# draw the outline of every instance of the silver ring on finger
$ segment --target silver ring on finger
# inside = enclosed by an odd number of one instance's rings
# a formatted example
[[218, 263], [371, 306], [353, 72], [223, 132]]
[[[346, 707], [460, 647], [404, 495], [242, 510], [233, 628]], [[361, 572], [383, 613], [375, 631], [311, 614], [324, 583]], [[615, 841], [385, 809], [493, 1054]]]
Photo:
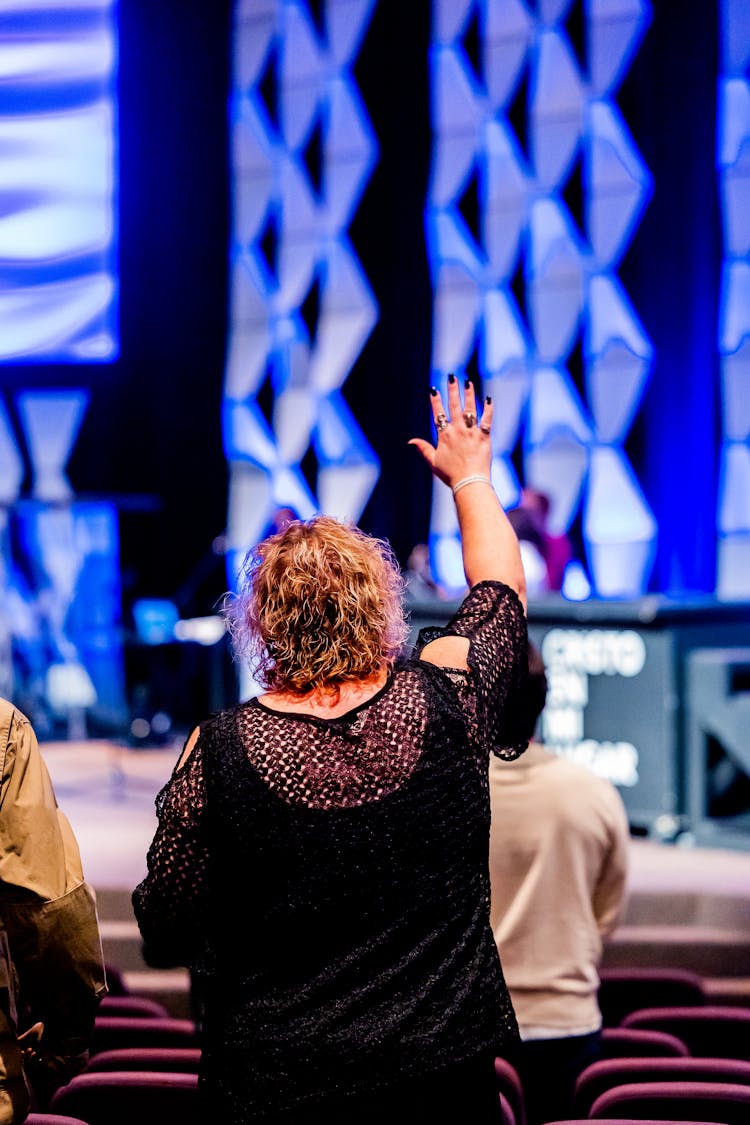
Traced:
[[480, 431], [485, 434], [489, 435], [491, 432], [490, 426], [482, 422], [479, 426]]
[[435, 422], [436, 428], [440, 433], [449, 425], [447, 417], [443, 412], [437, 415]]
[[475, 425], [477, 421], [477, 417], [475, 413], [469, 411], [464, 413], [463, 417], [467, 428], [471, 428]]

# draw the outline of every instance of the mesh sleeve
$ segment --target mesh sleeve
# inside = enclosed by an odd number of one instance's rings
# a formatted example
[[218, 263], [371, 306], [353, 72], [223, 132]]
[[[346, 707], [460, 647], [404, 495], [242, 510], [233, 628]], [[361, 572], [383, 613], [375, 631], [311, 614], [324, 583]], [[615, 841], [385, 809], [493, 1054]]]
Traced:
[[522, 733], [527, 727], [522, 711], [525, 694], [524, 685], [528, 667], [526, 616], [517, 594], [505, 584], [494, 581], [485, 581], [473, 586], [457, 611], [444, 628], [426, 628], [420, 632], [415, 652], [418, 657], [426, 644], [440, 636], [456, 635], [469, 640], [468, 664], [470, 672], [461, 674], [451, 668], [450, 673], [457, 689], [470, 737], [481, 755], [490, 752], [509, 760], [518, 757], [528, 746], [528, 737]]
[[134, 890], [132, 898], [134, 911], [144, 943], [144, 958], [153, 968], [192, 964], [202, 951], [208, 892], [207, 854], [204, 842], [205, 809], [206, 805], [202, 747], [200, 736], [186, 762], [176, 767], [169, 781], [156, 797], [157, 829], [147, 853], [147, 876]]

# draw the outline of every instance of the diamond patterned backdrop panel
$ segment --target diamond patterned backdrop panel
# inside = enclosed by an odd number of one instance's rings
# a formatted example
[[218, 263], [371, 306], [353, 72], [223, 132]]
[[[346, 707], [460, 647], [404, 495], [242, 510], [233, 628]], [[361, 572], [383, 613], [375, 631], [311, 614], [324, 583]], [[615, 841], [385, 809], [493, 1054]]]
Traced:
[[357, 521], [378, 479], [380, 467], [370, 443], [343, 400], [342, 389], [378, 318], [377, 303], [346, 232], [377, 160], [377, 143], [353, 76], [353, 67], [376, 0], [333, 0], [312, 6], [298, 0], [240, 0], [235, 7], [232, 121], [233, 234], [231, 248], [231, 315], [224, 394], [224, 443], [229, 464], [228, 563], [232, 585], [244, 555], [268, 529], [277, 508], [289, 507], [302, 519], [321, 511]]
[[[654, 351], [616, 272], [650, 197], [651, 180], [616, 102], [617, 91], [647, 27], [652, 9], [645, 0], [544, 0], [534, 5], [517, 0], [436, 0], [432, 36], [432, 101], [434, 158], [425, 218], [434, 288], [434, 332], [431, 381], [444, 391], [448, 373], [480, 375], [481, 391], [502, 404], [501, 421], [493, 435], [494, 479], [505, 506], [516, 503], [520, 489], [513, 453], [520, 449], [524, 480], [551, 496], [551, 529], [559, 534], [580, 517], [593, 594], [608, 597], [635, 597], [645, 592], [654, 561], [657, 525], [623, 449], [649, 378]], [[455, 516], [443, 485], [435, 483], [431, 532], [433, 560], [438, 579], [457, 594], [463, 587]], [[582, 356], [582, 370], [575, 379], [573, 357]], [[582, 43], [573, 40], [570, 27], [580, 27]]]
[[724, 234], [724, 259], [718, 341], [722, 376], [722, 441], [717, 520], [718, 539], [717, 594], [726, 599], [750, 598], [750, 21], [745, 0], [722, 0], [722, 50], [717, 123], [718, 148], [717, 159]]

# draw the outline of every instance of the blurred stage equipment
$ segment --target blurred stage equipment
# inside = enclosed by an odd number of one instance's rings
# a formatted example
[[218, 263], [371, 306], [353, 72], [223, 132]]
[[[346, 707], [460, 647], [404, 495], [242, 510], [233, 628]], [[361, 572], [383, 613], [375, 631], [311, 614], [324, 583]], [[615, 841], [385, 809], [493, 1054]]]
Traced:
[[[740, 647], [750, 634], [750, 603], [731, 604], [707, 598], [676, 602], [657, 595], [631, 601], [570, 603], [551, 597], [528, 602], [529, 636], [543, 653], [548, 677], [548, 701], [542, 716], [542, 736], [549, 749], [578, 761], [611, 780], [622, 794], [632, 831], [668, 841], [709, 843], [713, 846], [750, 848], [750, 649]], [[423, 625], [445, 623], [458, 603], [424, 602], [410, 605], [412, 638]]]

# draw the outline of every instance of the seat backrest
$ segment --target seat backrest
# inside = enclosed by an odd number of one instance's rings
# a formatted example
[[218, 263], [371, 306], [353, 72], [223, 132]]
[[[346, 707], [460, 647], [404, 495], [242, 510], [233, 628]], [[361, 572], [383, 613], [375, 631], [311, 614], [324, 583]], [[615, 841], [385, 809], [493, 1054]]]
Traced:
[[200, 1046], [198, 1032], [193, 1021], [185, 1019], [141, 1016], [120, 1016], [96, 1015], [90, 1046], [90, 1054], [94, 1055], [103, 1050], [140, 1046], [161, 1047], [171, 1046], [194, 1047]]
[[675, 1035], [662, 1031], [643, 1028], [620, 1027], [616, 1028], [603, 1028], [601, 1034], [601, 1058], [647, 1056], [688, 1056], [690, 1053], [686, 1044]]
[[750, 1087], [735, 1083], [686, 1081], [682, 1082], [645, 1082], [616, 1086], [600, 1094], [591, 1106], [590, 1121], [600, 1117], [604, 1120], [625, 1116], [630, 1116], [640, 1121], [661, 1118], [672, 1121], [719, 1121], [726, 1125], [747, 1125], [750, 1120]]
[[696, 1056], [750, 1059], [750, 1006], [706, 1005], [693, 1007], [669, 1006], [642, 1009], [631, 1013], [624, 1017], [621, 1027], [642, 1028], [666, 1031], [677, 1036], [685, 1042], [691, 1054]]
[[192, 1073], [198, 1073], [201, 1056], [201, 1048], [183, 1047], [129, 1047], [102, 1051], [90, 1057], [85, 1068], [85, 1072], [94, 1072], [120, 1070], [153, 1070], [166, 1072], [177, 1071]]
[[32, 1112], [24, 1119], [24, 1125], [88, 1125], [88, 1123], [76, 1118], [66, 1115], [42, 1112]]
[[526, 1115], [523, 1089], [519, 1074], [513, 1064], [504, 1058], [499, 1057], [495, 1059], [495, 1072], [499, 1091], [507, 1098], [514, 1115], [516, 1125], [526, 1125]]
[[163, 1003], [149, 997], [130, 994], [121, 996], [107, 995], [99, 1002], [98, 1015], [124, 1015], [148, 1017], [170, 1018], [170, 1013]]
[[619, 1025], [624, 1016], [637, 1009], [661, 1006], [697, 1006], [705, 1004], [707, 1000], [703, 979], [699, 974], [687, 969], [662, 967], [614, 967], [600, 969], [600, 983], [598, 993], [599, 1006], [602, 1014], [603, 1026], [612, 1027]]
[[55, 1092], [50, 1105], [51, 1112], [77, 1116], [89, 1125], [170, 1125], [173, 1121], [183, 1125], [201, 1125], [198, 1103], [198, 1078], [196, 1074], [147, 1071], [113, 1071], [97, 1073], [81, 1073]]
[[106, 962], [105, 965], [108, 993], [109, 996], [122, 996], [131, 994], [131, 990], [127, 983], [125, 976], [121, 969], [110, 962]]
[[600, 1094], [613, 1087], [631, 1083], [683, 1081], [707, 1081], [736, 1083], [750, 1086], [750, 1063], [743, 1060], [710, 1058], [680, 1057], [664, 1058], [642, 1057], [601, 1060], [589, 1065], [579, 1076], [576, 1082], [573, 1108], [575, 1113], [585, 1117]]
[[497, 1125], [518, 1125], [514, 1113], [508, 1100], [502, 1092], [499, 1092], [498, 1095], [500, 1107], [500, 1120]]

